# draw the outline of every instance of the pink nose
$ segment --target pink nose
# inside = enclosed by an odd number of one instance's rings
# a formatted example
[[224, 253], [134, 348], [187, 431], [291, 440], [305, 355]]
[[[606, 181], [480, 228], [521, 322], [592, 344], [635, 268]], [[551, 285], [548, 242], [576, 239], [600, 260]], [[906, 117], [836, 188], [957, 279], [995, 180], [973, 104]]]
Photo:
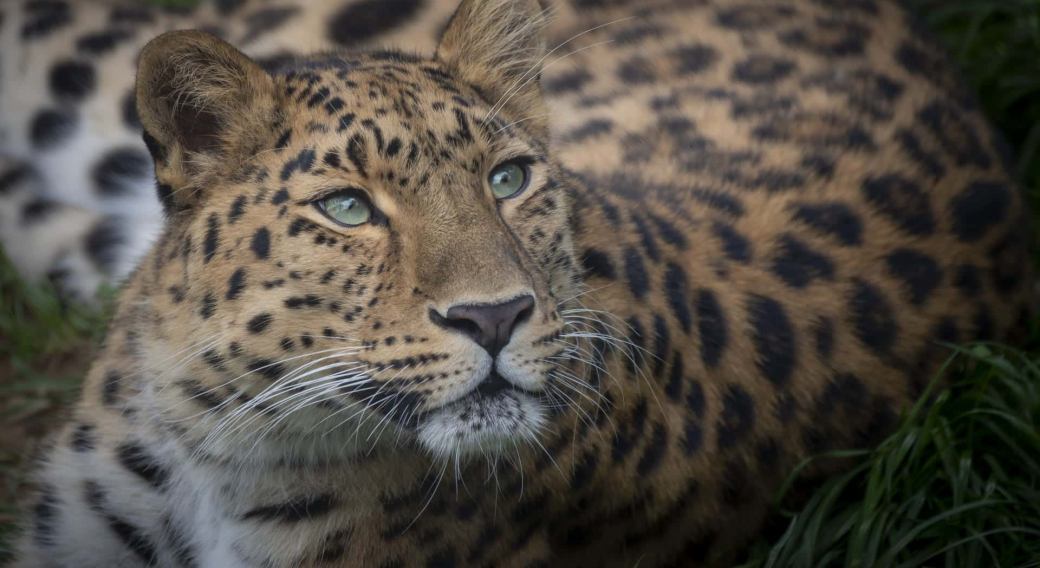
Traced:
[[430, 316], [433, 321], [442, 327], [463, 333], [480, 345], [494, 357], [508, 344], [514, 329], [521, 323], [530, 317], [535, 302], [531, 295], [526, 295], [502, 303], [478, 305], [459, 305], [449, 308], [444, 317], [431, 309]]

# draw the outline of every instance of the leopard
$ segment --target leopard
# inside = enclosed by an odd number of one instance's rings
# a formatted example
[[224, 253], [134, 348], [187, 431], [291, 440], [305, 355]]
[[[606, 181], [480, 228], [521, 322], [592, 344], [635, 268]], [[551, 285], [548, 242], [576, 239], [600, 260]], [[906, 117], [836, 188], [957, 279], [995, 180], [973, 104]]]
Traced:
[[[8, 198], [57, 204], [36, 216], [64, 232], [31, 233], [24, 221], [4, 237], [35, 256], [35, 270], [82, 297], [100, 281], [119, 281], [115, 313], [75, 405], [39, 460], [16, 567], [708, 567], [740, 563], [753, 539], [784, 529], [776, 494], [794, 472], [804, 492], [850, 466], [847, 459], [807, 460], [834, 450], [874, 447], [899, 425], [900, 416], [949, 381], [950, 346], [971, 341], [1022, 342], [1034, 311], [1031, 221], [1006, 148], [950, 60], [911, 12], [895, 0], [416, 0], [328, 2], [233, 0], [168, 12], [113, 1], [73, 3], [34, 1], [3, 4], [4, 141], [33, 133], [42, 115], [9, 111], [31, 102], [79, 117], [53, 149], [9, 153]], [[144, 152], [147, 168], [101, 168], [126, 189], [105, 206], [98, 195], [61, 196], [88, 192], [96, 156], [120, 150]], [[95, 42], [119, 60], [92, 85], [55, 70], [90, 57]], [[25, 89], [45, 74], [52, 88], [91, 91], [80, 102]]]

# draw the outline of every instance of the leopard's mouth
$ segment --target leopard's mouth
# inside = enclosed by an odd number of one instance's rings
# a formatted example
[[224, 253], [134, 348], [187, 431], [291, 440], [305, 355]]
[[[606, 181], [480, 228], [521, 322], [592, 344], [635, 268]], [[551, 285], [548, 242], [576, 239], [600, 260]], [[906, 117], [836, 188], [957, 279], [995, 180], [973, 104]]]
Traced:
[[419, 439], [423, 446], [436, 455], [450, 457], [476, 454], [491, 455], [507, 450], [514, 451], [517, 444], [535, 437], [545, 424], [547, 413], [545, 406], [537, 395], [517, 387], [493, 371], [476, 388], [463, 396], [428, 413], [418, 424]]

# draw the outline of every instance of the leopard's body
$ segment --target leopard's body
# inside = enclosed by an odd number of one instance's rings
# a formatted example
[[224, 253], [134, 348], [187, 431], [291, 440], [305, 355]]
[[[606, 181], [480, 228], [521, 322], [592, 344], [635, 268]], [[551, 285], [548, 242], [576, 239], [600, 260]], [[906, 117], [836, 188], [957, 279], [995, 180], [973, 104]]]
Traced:
[[[8, 178], [6, 199], [36, 199], [35, 191], [86, 209], [4, 219], [3, 244], [58, 243], [20, 263], [46, 273], [57, 258], [67, 288], [85, 295], [99, 281], [127, 274], [114, 321], [69, 421], [43, 463], [18, 566], [497, 566], [723, 566], [762, 528], [785, 474], [811, 452], [873, 444], [920, 395], [949, 352], [940, 343], [975, 339], [1014, 340], [1032, 311], [1028, 218], [998, 141], [949, 65], [896, 3], [880, 0], [643, 0], [575, 0], [552, 6], [547, 46], [571, 40], [543, 61], [535, 1], [468, 0], [449, 26], [455, 0], [322, 2], [246, 0], [175, 14], [121, 18], [113, 50], [85, 50], [84, 35], [117, 29], [112, 2], [7, 2], [1, 5], [0, 152], [29, 167]], [[500, 302], [532, 298], [506, 346], [494, 355], [445, 319], [451, 307]], [[361, 227], [339, 227], [312, 205], [324, 194], [349, 187], [367, 194], [380, 215]], [[163, 205], [153, 195], [154, 176], [94, 176], [96, 158], [118, 148], [146, 152], [132, 137], [142, 122]], [[163, 34], [141, 56], [132, 128], [122, 123], [140, 47], [166, 29], [211, 26], [267, 64], [264, 69], [209, 35]], [[523, 155], [531, 181], [517, 196], [496, 201], [484, 183], [490, 167]], [[351, 39], [414, 51], [286, 57]], [[56, 71], [65, 60], [86, 61], [97, 73], [91, 90]], [[30, 232], [37, 219], [71, 219], [59, 241]], [[45, 146], [33, 145], [34, 124], [63, 114], [75, 125], [49, 130]], [[87, 251], [104, 251], [114, 263], [96, 265]], [[493, 393], [481, 387], [495, 379], [513, 387]], [[82, 252], [72, 234], [92, 235]], [[137, 225], [108, 219], [129, 212]]]

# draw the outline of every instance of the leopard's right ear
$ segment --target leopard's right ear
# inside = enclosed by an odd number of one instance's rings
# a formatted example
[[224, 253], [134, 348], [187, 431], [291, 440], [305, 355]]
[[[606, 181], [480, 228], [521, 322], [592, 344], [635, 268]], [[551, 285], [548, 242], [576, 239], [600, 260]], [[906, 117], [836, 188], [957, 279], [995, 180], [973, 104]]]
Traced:
[[257, 64], [226, 42], [200, 31], [185, 30], [168, 32], [150, 41], [143, 49], [138, 64], [136, 95], [138, 112], [144, 129], [144, 140], [155, 162], [160, 199], [167, 214], [189, 210], [202, 198], [205, 177], [238, 160], [247, 149], [253, 148], [273, 119], [276, 109], [274, 80]]

